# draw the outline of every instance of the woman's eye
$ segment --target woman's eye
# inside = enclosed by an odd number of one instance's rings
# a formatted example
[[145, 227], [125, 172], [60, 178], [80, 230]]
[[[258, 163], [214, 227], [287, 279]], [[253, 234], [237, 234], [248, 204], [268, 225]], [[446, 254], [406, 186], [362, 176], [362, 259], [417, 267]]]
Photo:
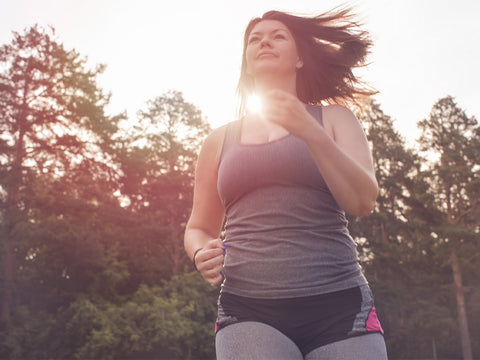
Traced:
[[276, 34], [278, 35], [275, 35], [275, 39], [285, 39], [285, 36], [280, 34]]
[[252, 37], [251, 39], [250, 37], [249, 44], [256, 42], [260, 41], [259, 40], [259, 38], [257, 37]]

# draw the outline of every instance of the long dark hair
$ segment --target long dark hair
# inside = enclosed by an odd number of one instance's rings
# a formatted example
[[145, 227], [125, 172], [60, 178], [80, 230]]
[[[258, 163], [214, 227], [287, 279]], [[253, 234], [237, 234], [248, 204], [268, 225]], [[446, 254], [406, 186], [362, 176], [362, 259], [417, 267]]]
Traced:
[[244, 39], [241, 72], [237, 88], [238, 103], [237, 114], [241, 118], [245, 113], [247, 99], [254, 91], [254, 78], [247, 73], [246, 50], [250, 34], [255, 25], [264, 20], [276, 20], [282, 22], [290, 31], [295, 41], [298, 53], [304, 64], [302, 68], [297, 71], [296, 89], [298, 98], [304, 103], [315, 104], [326, 103], [357, 104], [358, 98], [375, 94], [376, 92], [360, 80], [353, 74], [352, 69], [364, 65], [372, 43], [367, 32], [360, 29], [360, 25], [354, 21], [355, 16], [349, 8], [336, 9], [311, 17], [306, 17], [278, 11], [268, 11], [261, 17], [252, 19], [245, 30]]

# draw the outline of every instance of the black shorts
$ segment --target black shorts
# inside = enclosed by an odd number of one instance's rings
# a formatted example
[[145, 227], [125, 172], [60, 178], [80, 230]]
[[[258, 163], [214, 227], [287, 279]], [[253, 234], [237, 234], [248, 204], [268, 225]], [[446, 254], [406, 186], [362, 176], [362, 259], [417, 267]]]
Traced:
[[222, 292], [218, 300], [218, 317], [215, 329], [216, 333], [226, 326], [245, 321], [254, 321], [267, 324], [275, 328], [290, 338], [298, 347], [304, 355], [319, 347], [351, 337], [373, 332], [384, 333], [376, 315], [372, 294], [368, 285], [361, 286], [331, 293], [305, 297], [284, 299], [257, 299], [244, 297]]

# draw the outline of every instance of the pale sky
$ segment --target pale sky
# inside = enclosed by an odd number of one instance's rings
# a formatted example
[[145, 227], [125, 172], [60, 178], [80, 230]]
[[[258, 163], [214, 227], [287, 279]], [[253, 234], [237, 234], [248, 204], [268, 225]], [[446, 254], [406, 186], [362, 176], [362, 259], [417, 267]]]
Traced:
[[[235, 100], [234, 95], [239, 73], [244, 28], [250, 19], [273, 9], [312, 14], [319, 14], [342, 3], [334, 0], [244, 0], [240, 1], [222, 0], [20, 0], [0, 0], [0, 45], [12, 40], [12, 31], [20, 32], [36, 23], [43, 26], [52, 25], [60, 41], [69, 49], [75, 48], [82, 55], [88, 57], [90, 64], [104, 63], [108, 68], [99, 80], [101, 87], [113, 93], [109, 112], [116, 113], [126, 110], [130, 118], [134, 119], [137, 111], [145, 108], [145, 102], [170, 89], [182, 90], [186, 100], [198, 106], [215, 128], [234, 119]], [[435, 101], [446, 95], [454, 96], [457, 102], [468, 114], [480, 119], [480, 20], [480, 2], [475, 0], [358, 0], [351, 3], [374, 40], [369, 67], [358, 73], [380, 92], [377, 99], [385, 113], [396, 119], [395, 126], [411, 143], [417, 134], [416, 122], [427, 117]]]

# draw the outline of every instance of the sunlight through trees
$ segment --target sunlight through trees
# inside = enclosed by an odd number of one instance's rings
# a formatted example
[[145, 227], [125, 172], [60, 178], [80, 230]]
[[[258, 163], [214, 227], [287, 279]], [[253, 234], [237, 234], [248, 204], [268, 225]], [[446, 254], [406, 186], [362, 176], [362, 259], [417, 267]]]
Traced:
[[[183, 231], [191, 209], [196, 156], [211, 127], [201, 110], [185, 99], [179, 90], [171, 90], [147, 101], [134, 119], [122, 114], [108, 115], [105, 110], [110, 98], [96, 83], [105, 66], [88, 69], [86, 60], [74, 50], [65, 49], [52, 30], [34, 26], [14, 35], [11, 43], [0, 46], [0, 311], [0, 358], [18, 359], [33, 358], [78, 359], [90, 358], [161, 359], [214, 359], [214, 326], [218, 288], [207, 285], [194, 270], [183, 249]], [[357, 242], [361, 260], [375, 294], [377, 310], [384, 329], [390, 358], [472, 358], [480, 356], [480, 292], [480, 129], [477, 119], [467, 116], [450, 95], [435, 102], [428, 118], [418, 122], [422, 134], [411, 149], [395, 129], [393, 119], [373, 100], [365, 102], [363, 114], [358, 114], [372, 149], [380, 192], [373, 214], [364, 218], [349, 217], [351, 231]]]

